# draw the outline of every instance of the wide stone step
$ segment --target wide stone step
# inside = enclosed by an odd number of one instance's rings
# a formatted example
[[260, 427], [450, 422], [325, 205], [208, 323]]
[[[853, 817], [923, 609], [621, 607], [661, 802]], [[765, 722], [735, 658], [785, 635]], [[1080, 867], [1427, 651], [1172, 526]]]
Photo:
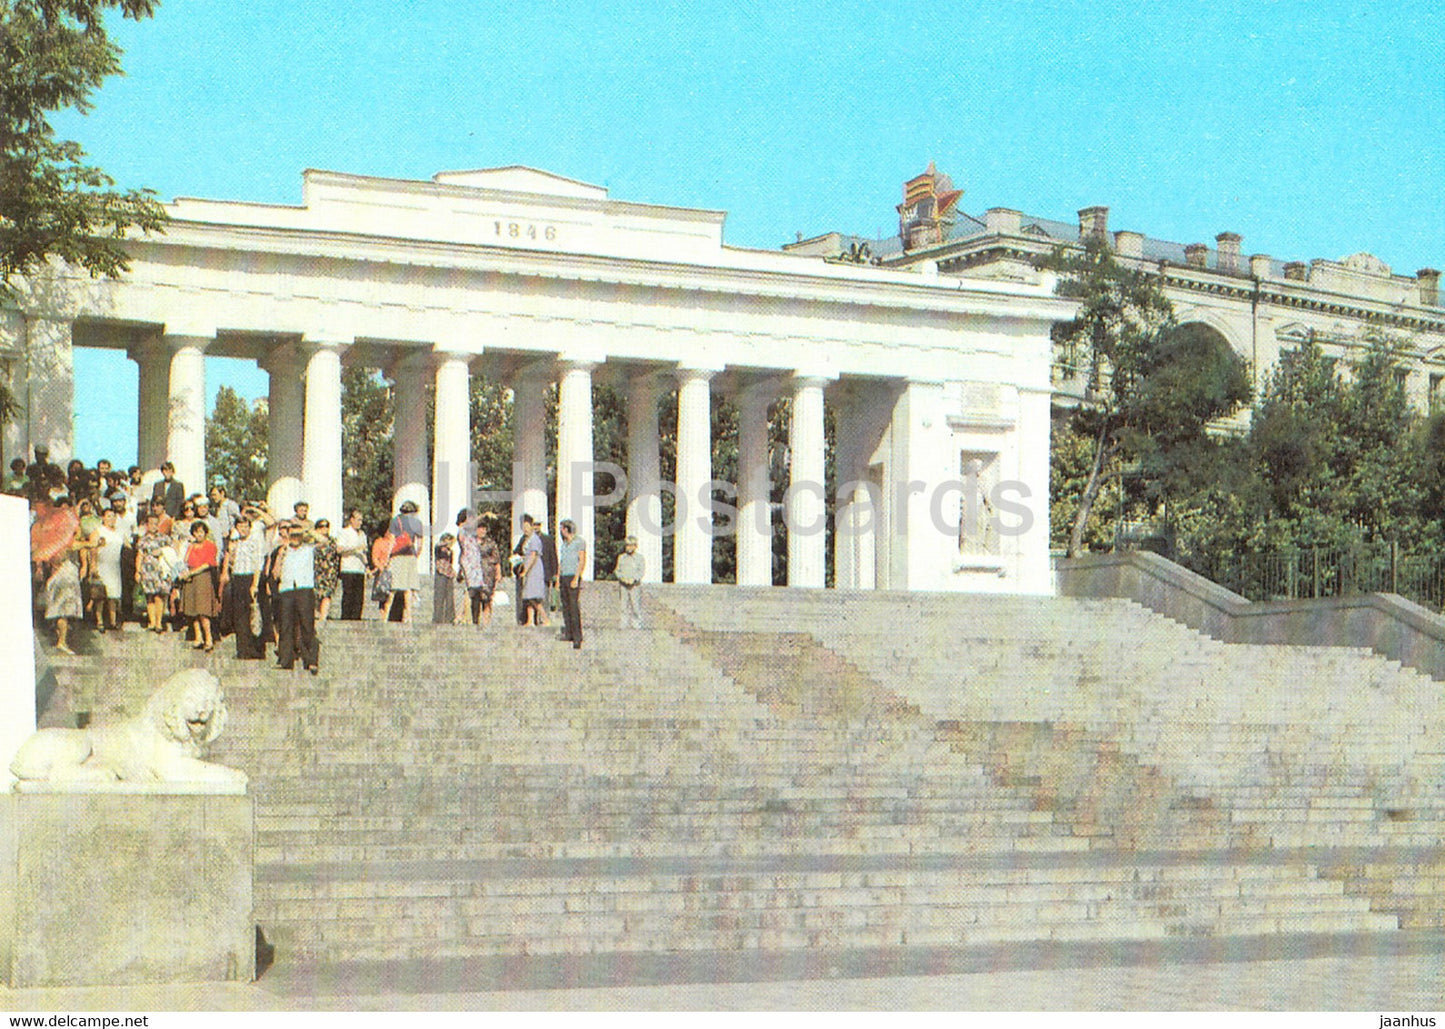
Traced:
[[782, 950], [839, 950], [896, 947], [964, 946], [1043, 941], [1157, 940], [1184, 937], [1227, 938], [1294, 934], [1394, 932], [1400, 927], [1397, 917], [1356, 912], [1320, 912], [1291, 916], [1265, 915], [1201, 920], [1169, 919], [1072, 920], [1058, 923], [1020, 921], [985, 924], [905, 927], [896, 925], [832, 926], [769, 929], [733, 928], [625, 932], [616, 934], [571, 932], [548, 937], [489, 934], [459, 938], [439, 933], [404, 940], [380, 930], [369, 934], [364, 927], [319, 939], [279, 925], [266, 937], [276, 945], [278, 958], [332, 961], [395, 960], [503, 955], [664, 953], [693, 951]]
[[[532, 840], [471, 844], [463, 848], [454, 845], [420, 846], [408, 844], [390, 847], [373, 845], [335, 846], [316, 841], [293, 847], [271, 847], [262, 839], [256, 845], [257, 861], [285, 863], [460, 860], [518, 858], [547, 859], [641, 858], [664, 859], [681, 857], [754, 858], [810, 856], [860, 857], [950, 855], [1063, 854], [1089, 850], [1091, 838], [1081, 835], [1054, 835], [1022, 829], [1009, 833], [978, 833], [965, 837], [943, 837], [911, 840], [905, 839], [843, 838], [838, 836], [765, 839], [712, 839], [684, 844], [663, 840], [630, 840], [619, 842]], [[1196, 850], [1206, 842], [1218, 844], [1216, 836], [1180, 844]]]

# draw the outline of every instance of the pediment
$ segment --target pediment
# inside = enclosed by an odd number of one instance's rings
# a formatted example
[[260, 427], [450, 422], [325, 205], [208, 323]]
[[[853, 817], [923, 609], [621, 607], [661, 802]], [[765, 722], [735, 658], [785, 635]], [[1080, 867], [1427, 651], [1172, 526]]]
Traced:
[[439, 184], [501, 191], [602, 200], [607, 198], [608, 192], [606, 188], [526, 166], [507, 166], [495, 168], [438, 172], [432, 180]]
[[1386, 277], [1392, 274], [1391, 268], [1378, 258], [1367, 252], [1358, 252], [1342, 259], [1340, 263], [1351, 270]]

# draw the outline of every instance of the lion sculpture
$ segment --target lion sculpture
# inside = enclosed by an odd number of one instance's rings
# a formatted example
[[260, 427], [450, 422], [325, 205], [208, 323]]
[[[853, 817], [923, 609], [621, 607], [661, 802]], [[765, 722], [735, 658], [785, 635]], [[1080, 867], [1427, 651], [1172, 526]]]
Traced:
[[69, 782], [200, 783], [243, 789], [248, 781], [244, 772], [201, 760], [205, 747], [220, 735], [228, 715], [218, 679], [205, 669], [187, 669], [170, 676], [150, 697], [139, 715], [115, 724], [81, 729], [46, 728], [35, 733], [20, 748], [9, 769], [21, 781]]

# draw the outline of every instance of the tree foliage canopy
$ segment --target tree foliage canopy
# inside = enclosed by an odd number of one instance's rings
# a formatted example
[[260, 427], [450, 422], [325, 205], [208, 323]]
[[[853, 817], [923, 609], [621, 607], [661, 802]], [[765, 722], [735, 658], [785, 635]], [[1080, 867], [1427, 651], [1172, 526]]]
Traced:
[[222, 386], [218, 391], [213, 411], [206, 421], [206, 460], [210, 476], [223, 479], [231, 497], [240, 500], [265, 498], [267, 485], [267, 464], [268, 413], [264, 404], [249, 405], [232, 387]]
[[92, 93], [109, 77], [120, 73], [120, 50], [105, 31], [103, 17], [112, 9], [136, 21], [153, 14], [156, 0], [0, 0], [0, 295], [13, 294], [16, 277], [32, 274], [53, 257], [97, 275], [115, 276], [129, 267], [123, 241], [128, 229], [162, 230], [165, 214], [151, 190], [122, 190], [100, 169], [89, 163], [79, 143], [58, 139], [50, 122], [51, 113], [64, 109], [90, 111]]
[[1205, 424], [1237, 409], [1251, 397], [1247, 368], [1217, 335], [1199, 326], [1180, 326], [1156, 276], [1119, 264], [1104, 239], [1088, 239], [1082, 248], [1059, 248], [1039, 265], [1060, 275], [1056, 294], [1080, 302], [1077, 317], [1055, 327], [1054, 339], [1058, 360], [1082, 385], [1082, 399], [1056, 443], [1066, 454], [1065, 467], [1056, 466], [1052, 478], [1055, 517], [1068, 519], [1067, 552], [1074, 557], [1100, 535], [1089, 523], [1111, 470], [1122, 473], [1123, 464], [1134, 464], [1151, 481], [1159, 484], [1175, 476], [1178, 469], [1207, 460], [1211, 445], [1205, 434]]

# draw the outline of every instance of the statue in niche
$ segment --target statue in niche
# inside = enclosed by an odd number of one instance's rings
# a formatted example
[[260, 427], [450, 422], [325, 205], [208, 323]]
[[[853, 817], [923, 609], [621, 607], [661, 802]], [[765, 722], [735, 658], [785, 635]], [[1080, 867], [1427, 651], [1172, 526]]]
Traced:
[[232, 789], [244, 788], [249, 780], [244, 772], [202, 760], [205, 749], [223, 730], [228, 714], [218, 678], [203, 669], [186, 669], [171, 676], [151, 695], [140, 714], [115, 724], [79, 729], [44, 728], [26, 740], [9, 767], [18, 780], [54, 783], [199, 783]]

